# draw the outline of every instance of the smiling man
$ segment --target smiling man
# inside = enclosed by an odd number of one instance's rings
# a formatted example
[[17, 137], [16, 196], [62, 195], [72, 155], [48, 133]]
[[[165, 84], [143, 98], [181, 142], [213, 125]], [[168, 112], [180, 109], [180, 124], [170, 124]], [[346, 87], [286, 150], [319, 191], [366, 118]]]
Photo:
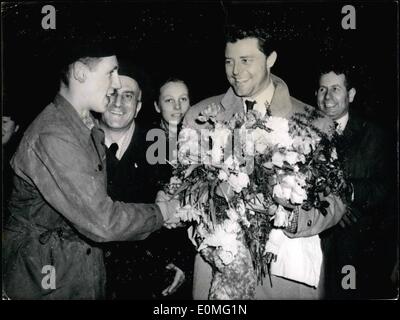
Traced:
[[[159, 187], [154, 166], [149, 165], [146, 159], [146, 150], [149, 143], [146, 140], [147, 130], [136, 122], [136, 118], [142, 107], [142, 91], [140, 85], [144, 86], [145, 80], [143, 71], [126, 59], [120, 59], [119, 68], [121, 87], [115, 90], [112, 95], [106, 111], [102, 114], [100, 124], [105, 134], [105, 143], [107, 147], [107, 191], [112, 200], [139, 203], [153, 203]], [[107, 276], [107, 296], [112, 299], [148, 299], [159, 298], [174, 293], [185, 280], [185, 273], [177, 266], [178, 262], [172, 263], [177, 256], [176, 247], [169, 242], [170, 230], [160, 230], [145, 240], [132, 243], [112, 243], [105, 248], [105, 257]], [[169, 269], [174, 273], [174, 277], [169, 277]]]
[[[382, 220], [390, 215], [384, 206], [391, 201], [387, 199], [390, 173], [387, 168], [390, 161], [387, 153], [390, 148], [384, 133], [378, 126], [362, 117], [358, 111], [351, 106], [355, 99], [356, 92], [354, 76], [351, 66], [347, 66], [340, 62], [327, 58], [320, 67], [318, 78], [318, 88], [316, 92], [316, 98], [319, 109], [332, 119], [337, 125], [338, 141], [337, 150], [340, 157], [343, 161], [347, 176], [353, 187], [353, 202], [339, 224], [324, 234], [323, 239], [328, 270], [326, 283], [330, 299], [354, 299], [380, 297], [373, 286], [379, 288], [386, 281], [381, 262], [375, 264], [370, 261], [370, 257], [379, 255], [379, 249], [386, 252], [387, 257], [394, 259], [395, 255], [394, 249], [380, 244], [377, 235], [375, 219]], [[348, 265], [353, 266], [357, 272], [356, 288], [349, 290], [342, 287], [342, 268]]]
[[120, 75], [121, 88], [117, 89], [111, 96], [110, 104], [107, 108], [106, 112], [103, 113], [100, 125], [105, 133], [105, 143], [108, 149], [113, 142], [117, 148], [116, 157], [120, 160], [122, 156], [125, 152], [132, 139], [133, 134], [135, 130], [135, 120], [142, 106], [141, 97], [141, 91], [137, 82], [133, 79], [127, 76]]
[[[243, 113], [253, 109], [264, 115], [269, 111], [273, 116], [286, 118], [290, 121], [295, 113], [308, 115], [312, 112], [316, 112], [319, 116], [314, 118], [311, 124], [327, 134], [332, 135], [333, 123], [328, 117], [317, 111], [312, 107], [290, 96], [289, 89], [283, 80], [271, 73], [271, 69], [277, 60], [277, 53], [274, 49], [273, 36], [261, 29], [245, 29], [232, 27], [227, 30], [225, 50], [225, 70], [227, 78], [231, 86], [225, 94], [206, 99], [191, 107], [184, 118], [184, 126], [201, 129], [209, 124], [200, 124], [196, 122], [197, 116], [211, 104], [216, 104], [219, 109], [217, 119], [223, 121], [230, 120], [236, 113]], [[263, 284], [256, 287], [256, 299], [321, 299], [323, 295], [323, 264], [306, 255], [303, 259], [308, 262], [307, 267], [321, 271], [320, 284], [316, 287], [302, 281], [306, 278], [307, 271], [304, 266], [300, 279], [294, 279], [290, 277], [299, 268], [296, 262], [296, 253], [292, 249], [287, 270], [294, 271], [289, 276], [285, 270], [278, 270], [273, 263], [271, 267], [273, 288], [268, 279], [264, 279]], [[291, 222], [284, 234], [289, 238], [293, 238], [304, 246], [308, 246], [311, 242], [320, 248], [318, 235], [322, 231], [329, 228], [338, 223], [344, 212], [344, 206], [341, 200], [334, 196], [328, 196], [327, 200], [330, 204], [327, 216], [322, 215], [318, 210], [305, 211], [297, 207], [299, 213]], [[201, 256], [197, 255], [195, 261], [193, 295], [194, 299], [207, 299], [209, 294], [212, 270]], [[322, 256], [321, 249], [315, 255]]]
[[104, 299], [105, 283], [105, 273], [102, 250], [98, 247], [99, 243], [111, 241], [131, 241], [145, 238], [173, 216], [177, 203], [163, 201], [156, 204], [138, 204], [113, 201], [107, 194], [107, 182], [103, 134], [92, 117], [91, 111], [105, 112], [113, 92], [121, 87], [118, 75], [118, 63], [112, 49], [91, 43], [86, 46], [72, 46], [68, 48], [61, 79], [59, 91], [54, 100], [37, 117], [28, 128], [11, 162], [11, 166], [15, 174], [13, 191], [9, 204], [10, 217], [3, 230], [3, 290], [12, 299]]

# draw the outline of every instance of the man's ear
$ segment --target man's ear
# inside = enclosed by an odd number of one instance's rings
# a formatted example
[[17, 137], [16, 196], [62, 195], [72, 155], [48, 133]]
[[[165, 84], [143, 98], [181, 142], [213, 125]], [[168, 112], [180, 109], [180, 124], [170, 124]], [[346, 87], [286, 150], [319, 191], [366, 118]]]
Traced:
[[141, 109], [142, 105], [142, 101], [138, 101], [136, 107], [135, 118], [136, 118], [138, 114]]
[[80, 61], [77, 61], [73, 63], [72, 68], [72, 76], [78, 81], [82, 83], [86, 80], [86, 73], [88, 69], [87, 65], [86, 65]]
[[356, 90], [355, 88], [351, 88], [348, 92], [349, 101], [350, 103], [353, 102], [354, 98], [356, 94]]
[[139, 91], [137, 101], [136, 109], [134, 117], [136, 118], [138, 114], [141, 109], [142, 105], [142, 100], [141, 102], [142, 93], [140, 89]]
[[161, 113], [161, 110], [158, 105], [156, 101], [154, 101], [154, 105], [155, 109], [158, 113]]
[[273, 51], [267, 58], [267, 68], [269, 68], [270, 69], [274, 64], [277, 58], [277, 54], [276, 51]]

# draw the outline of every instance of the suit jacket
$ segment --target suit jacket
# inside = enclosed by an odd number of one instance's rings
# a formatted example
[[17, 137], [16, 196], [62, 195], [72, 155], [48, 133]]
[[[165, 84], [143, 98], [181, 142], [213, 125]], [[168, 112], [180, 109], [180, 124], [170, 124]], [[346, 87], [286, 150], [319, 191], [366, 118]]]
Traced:
[[[143, 239], [151, 232], [161, 227], [163, 220], [159, 206], [148, 204], [131, 204], [113, 201], [108, 197], [106, 185], [105, 151], [102, 132], [95, 126], [91, 131], [85, 125], [71, 104], [62, 95], [57, 95], [53, 103], [46, 107], [28, 128], [11, 162], [12, 167], [15, 173], [14, 188], [9, 204], [10, 216], [3, 233], [3, 278], [5, 291], [11, 298], [20, 299], [92, 299], [104, 297], [105, 272], [101, 249], [97, 247], [96, 242]], [[42, 268], [46, 265], [55, 267], [55, 288], [43, 288], [42, 283]]]
[[[359, 216], [358, 221], [351, 226], [344, 228], [336, 226], [322, 234], [322, 242], [328, 270], [327, 285], [329, 297], [347, 299], [379, 297], [379, 293], [373, 288], [373, 281], [384, 281], [383, 272], [378, 272], [383, 262], [374, 261], [371, 257], [377, 257], [380, 250], [386, 250], [390, 248], [390, 244], [385, 244], [385, 249], [377, 247], [376, 230], [379, 224], [385, 217], [385, 206], [388, 194], [389, 183], [388, 160], [388, 154], [385, 146], [386, 140], [381, 129], [353, 112], [349, 112], [349, 120], [343, 133], [339, 138], [337, 147], [338, 155], [344, 162], [344, 167], [354, 187], [354, 201], [350, 208]], [[356, 290], [344, 290], [341, 285], [341, 281], [344, 276], [341, 271], [344, 265], [353, 265], [357, 273]], [[370, 295], [372, 291], [375, 291], [375, 296]], [[395, 232], [394, 228], [391, 232]]]
[[[311, 123], [316, 127], [331, 137], [334, 126], [332, 120], [312, 107], [290, 96], [288, 88], [282, 79], [276, 76], [271, 74], [272, 80], [275, 86], [275, 91], [271, 102], [270, 109], [273, 116], [281, 117], [289, 119], [296, 113], [309, 114], [313, 112], [318, 114], [318, 117]], [[345, 211], [342, 201], [338, 197], [330, 195], [326, 199], [330, 204], [326, 217], [314, 209], [307, 211], [300, 209], [298, 221], [297, 232], [293, 233], [286, 233], [290, 237], [306, 237], [315, 235], [333, 226], [339, 222]], [[195, 121], [198, 115], [211, 104], [216, 104], [220, 106], [220, 111], [217, 116], [218, 120], [223, 121], [231, 119], [235, 114], [244, 112], [242, 98], [236, 96], [232, 88], [229, 88], [226, 94], [216, 96], [206, 99], [191, 107], [186, 114], [183, 122], [183, 126], [198, 129], [206, 128], [208, 124], [200, 124]]]
[[[110, 243], [104, 246], [106, 259], [108, 290], [109, 297], [115, 299], [149, 299], [162, 298], [161, 293], [172, 281], [172, 273], [165, 269], [166, 265], [171, 262], [183, 270], [187, 276], [192, 266], [188, 259], [190, 255], [185, 251], [189, 241], [184, 229], [178, 228], [173, 230], [162, 229], [155, 232], [143, 241]], [[159, 164], [153, 165], [149, 164], [146, 158], [146, 151], [151, 142], [146, 141], [147, 130], [136, 124], [130, 144], [122, 157], [119, 161], [108, 147], [107, 150], [107, 158], [108, 192], [113, 200], [138, 203], [154, 203], [157, 192], [162, 189], [163, 183], [167, 183], [172, 172], [169, 164]], [[176, 293], [179, 294], [182, 288]]]

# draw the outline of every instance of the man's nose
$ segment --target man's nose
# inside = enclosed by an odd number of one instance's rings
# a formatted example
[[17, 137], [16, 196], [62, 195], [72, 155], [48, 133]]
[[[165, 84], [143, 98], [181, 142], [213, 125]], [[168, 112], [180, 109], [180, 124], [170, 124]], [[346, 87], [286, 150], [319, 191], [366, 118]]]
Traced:
[[331, 99], [332, 97], [332, 91], [328, 89], [329, 90], [326, 90], [324, 99], [325, 98], [327, 100]]
[[116, 95], [116, 100], [114, 105], [117, 107], [120, 107], [121, 106], [122, 96], [123, 95], [117, 94]]
[[116, 89], [120, 89], [121, 88], [121, 84], [118, 73], [116, 72], [114, 72], [112, 78], [112, 85], [111, 83], [112, 88]]
[[241, 68], [239, 63], [234, 63], [232, 71], [233, 73], [233, 75], [238, 75], [240, 72]]

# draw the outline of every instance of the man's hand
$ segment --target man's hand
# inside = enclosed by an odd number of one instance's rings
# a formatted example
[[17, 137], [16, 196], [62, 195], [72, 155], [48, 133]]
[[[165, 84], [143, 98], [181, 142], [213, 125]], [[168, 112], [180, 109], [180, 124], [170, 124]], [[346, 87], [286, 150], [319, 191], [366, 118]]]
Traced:
[[286, 209], [292, 210], [297, 206], [295, 205], [291, 204], [289, 200], [275, 196], [273, 198], [275, 202], [279, 205], [280, 205]]
[[185, 279], [185, 275], [183, 271], [175, 265], [171, 263], [166, 266], [166, 269], [171, 270], [175, 270], [175, 274], [173, 282], [165, 289], [162, 291], [162, 295], [165, 296], [170, 295], [176, 292], [177, 289], [184, 283]]
[[161, 211], [164, 218], [164, 226], [168, 228], [172, 228], [177, 226], [180, 224], [180, 220], [178, 216], [176, 215], [177, 211], [180, 206], [180, 203], [176, 196], [175, 198], [171, 198], [173, 197], [168, 195], [163, 191], [159, 191], [157, 194], [156, 200], [156, 204], [159, 206]]
[[358, 212], [349, 208], [348, 209], [339, 222], [339, 225], [343, 228], [349, 227], [353, 225], [357, 222], [360, 217], [360, 214], [356, 213]]

